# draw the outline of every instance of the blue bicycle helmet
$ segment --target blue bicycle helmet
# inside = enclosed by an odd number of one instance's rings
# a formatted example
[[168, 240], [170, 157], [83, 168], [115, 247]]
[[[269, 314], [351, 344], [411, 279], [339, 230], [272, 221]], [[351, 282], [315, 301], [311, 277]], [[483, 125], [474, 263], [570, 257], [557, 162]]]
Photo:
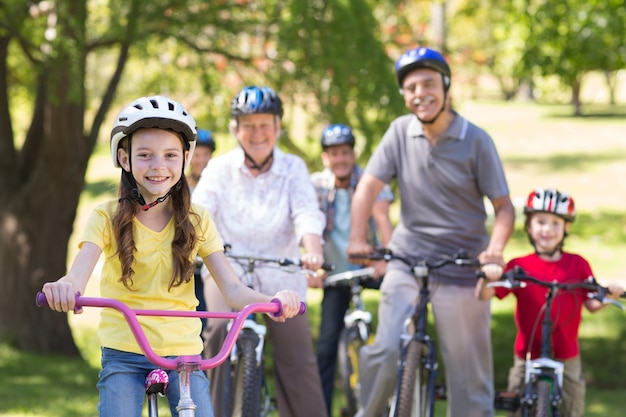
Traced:
[[321, 143], [323, 151], [329, 147], [347, 144], [354, 149], [355, 143], [355, 138], [353, 134], [352, 129], [348, 126], [344, 124], [331, 124], [323, 130], [321, 138]]
[[446, 91], [450, 88], [451, 80], [451, 71], [449, 66], [442, 54], [435, 50], [425, 47], [418, 47], [407, 51], [397, 60], [394, 67], [400, 87], [402, 88], [405, 76], [411, 71], [418, 68], [427, 68], [432, 69], [442, 74], [444, 85]]
[[212, 135], [211, 131], [204, 129], [198, 129], [197, 132], [197, 146], [206, 146], [210, 148], [214, 152], [216, 148], [216, 145]]
[[238, 93], [231, 102], [231, 117], [235, 117], [248, 114], [273, 114], [282, 117], [283, 113], [282, 101], [273, 89], [263, 86], [247, 86]]

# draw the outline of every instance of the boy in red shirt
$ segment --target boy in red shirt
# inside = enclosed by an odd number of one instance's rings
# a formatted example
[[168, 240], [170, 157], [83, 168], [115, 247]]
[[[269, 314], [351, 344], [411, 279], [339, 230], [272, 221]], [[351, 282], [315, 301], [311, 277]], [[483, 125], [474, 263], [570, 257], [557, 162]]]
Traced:
[[[573, 283], [584, 281], [593, 275], [590, 265], [584, 258], [579, 255], [563, 251], [563, 242], [576, 215], [574, 201], [568, 194], [552, 189], [537, 189], [530, 193], [524, 208], [525, 220], [525, 229], [534, 248], [534, 253], [508, 261], [506, 271], [518, 266], [522, 268], [526, 274], [540, 280]], [[582, 371], [578, 340], [578, 333], [581, 320], [583, 304], [590, 312], [595, 312], [604, 306], [601, 302], [587, 297], [584, 291], [562, 291], [557, 294], [552, 306], [553, 331], [552, 342], [554, 358], [564, 364], [563, 393], [562, 411], [564, 416], [575, 417], [584, 415], [585, 380]], [[509, 373], [508, 390], [521, 395], [524, 381], [525, 359], [529, 352], [531, 360], [540, 356], [541, 334], [541, 322], [544, 312], [547, 288], [530, 283], [524, 288], [510, 289], [501, 287], [495, 288], [487, 288], [485, 279], [480, 279], [477, 285], [476, 297], [485, 301], [494, 295], [501, 299], [513, 292], [517, 300], [515, 319], [517, 331], [514, 348], [514, 363]], [[620, 285], [610, 284], [608, 298], [618, 299], [624, 290]]]

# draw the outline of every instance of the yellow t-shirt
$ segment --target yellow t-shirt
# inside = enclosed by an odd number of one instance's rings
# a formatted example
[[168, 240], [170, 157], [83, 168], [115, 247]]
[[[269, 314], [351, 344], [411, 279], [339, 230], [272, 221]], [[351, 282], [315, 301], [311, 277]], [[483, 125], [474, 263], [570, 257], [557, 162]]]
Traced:
[[[134, 218], [133, 223], [133, 233], [136, 247], [132, 290], [127, 289], [119, 280], [121, 273], [121, 264], [116, 254], [117, 246], [113, 236], [111, 219], [118, 202], [112, 201], [98, 206], [92, 213], [86, 227], [81, 243], [90, 242], [100, 247], [105, 256], [100, 285], [101, 296], [119, 300], [134, 309], [150, 309], [194, 311], [198, 303], [195, 294], [193, 280], [176, 287], [168, 288], [173, 272], [173, 259], [171, 249], [175, 227], [173, 217], [163, 230], [159, 232], [149, 229]], [[200, 337], [201, 323], [199, 319], [190, 318], [138, 316], [138, 319], [154, 351], [161, 356], [199, 354], [202, 350], [202, 341]], [[124, 317], [114, 309], [106, 308], [101, 311], [101, 319], [98, 329], [98, 335], [102, 346], [118, 350], [136, 353], [142, 353]], [[193, 204], [191, 209], [200, 216], [200, 223], [196, 227], [201, 240], [191, 255], [192, 260], [198, 252], [201, 258], [223, 249], [223, 244], [215, 225], [207, 210]]]

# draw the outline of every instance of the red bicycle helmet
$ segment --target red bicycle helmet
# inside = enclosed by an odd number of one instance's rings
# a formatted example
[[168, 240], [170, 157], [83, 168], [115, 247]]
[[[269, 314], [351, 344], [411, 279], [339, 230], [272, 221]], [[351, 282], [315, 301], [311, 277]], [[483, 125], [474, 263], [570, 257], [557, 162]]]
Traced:
[[575, 220], [576, 214], [575, 203], [571, 196], [567, 193], [559, 191], [555, 189], [548, 189], [539, 188], [532, 191], [528, 197], [524, 209], [524, 213], [526, 215], [538, 212], [552, 213], [562, 218], [566, 221], [571, 222]]

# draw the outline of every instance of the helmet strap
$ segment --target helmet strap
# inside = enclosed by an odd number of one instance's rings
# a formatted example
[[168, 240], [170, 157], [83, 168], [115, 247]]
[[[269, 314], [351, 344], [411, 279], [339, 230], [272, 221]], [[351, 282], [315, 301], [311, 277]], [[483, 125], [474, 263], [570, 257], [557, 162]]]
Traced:
[[430, 120], [424, 120], [416, 116], [422, 125], [423, 124], [434, 124], [439, 117], [445, 110], [446, 106], [446, 101], [448, 96], [448, 92], [449, 91], [444, 88], [444, 98], [442, 106], [438, 113]]
[[133, 177], [131, 172], [129, 172], [122, 170], [121, 180], [124, 186], [131, 191], [131, 197], [122, 197], [117, 201], [127, 200], [136, 202], [143, 207], [145, 205], [145, 201], [143, 197], [137, 188], [136, 183]]
[[252, 165], [248, 168], [252, 170], [258, 170], [256, 171], [262, 172], [265, 167], [273, 161], [273, 152], [262, 162], [263, 163], [257, 164], [249, 154], [244, 150], [243, 150], [246, 161], [247, 159], [251, 164]]
[[[179, 189], [182, 185], [182, 175], [178, 182], [163, 196], [158, 198], [154, 201], [152, 203], [146, 204], [144, 197], [141, 194], [138, 189], [136, 181], [132, 173], [132, 165], [130, 154], [128, 155], [129, 171], [122, 169], [121, 180], [124, 186], [131, 191], [131, 197], [123, 197], [118, 200], [120, 202], [124, 200], [128, 200], [132, 202], [136, 202], [140, 205], [142, 210], [146, 211], [160, 203], [164, 202], [171, 194], [175, 190]], [[131, 149], [131, 140], [129, 136], [129, 153]], [[183, 163], [183, 171], [184, 169], [184, 161]]]

